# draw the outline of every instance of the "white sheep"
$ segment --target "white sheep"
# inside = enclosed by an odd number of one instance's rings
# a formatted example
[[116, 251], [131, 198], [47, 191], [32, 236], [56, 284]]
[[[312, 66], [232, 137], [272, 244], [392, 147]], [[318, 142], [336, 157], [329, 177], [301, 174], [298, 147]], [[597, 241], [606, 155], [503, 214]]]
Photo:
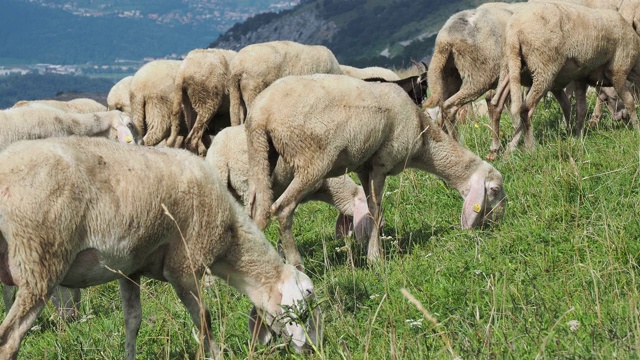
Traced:
[[17, 140], [36, 139], [74, 135], [87, 136], [97, 136], [106, 137], [129, 143], [133, 142], [137, 139], [132, 131], [134, 127], [132, 121], [128, 116], [117, 110], [82, 114], [83, 113], [71, 113], [43, 104], [32, 104], [28, 106], [16, 107], [0, 111], [0, 151]]
[[155, 146], [165, 139], [167, 146], [171, 147], [175, 146], [179, 133], [180, 125], [184, 120], [181, 112], [177, 118], [173, 116], [173, 101], [175, 78], [181, 61], [175, 60], [155, 60], [145, 64], [134, 74], [130, 84], [130, 95], [131, 117], [138, 132], [143, 136], [142, 144], [149, 146]]
[[88, 98], [78, 98], [66, 101], [56, 100], [24, 100], [16, 102], [13, 106], [13, 108], [36, 105], [46, 105], [68, 112], [85, 113], [102, 112], [107, 111], [107, 107], [95, 100]]
[[130, 75], [123, 78], [116, 83], [110, 90], [107, 97], [107, 104], [109, 110], [119, 110], [127, 114], [127, 115], [131, 115], [130, 95], [130, 91], [131, 81], [133, 79], [133, 75]]
[[[184, 142], [185, 147], [189, 150], [202, 156], [206, 155], [207, 148], [203, 140], [208, 141], [208, 136], [203, 138], [207, 126], [212, 133], [219, 129], [230, 125], [228, 82], [229, 82], [229, 62], [236, 55], [236, 51], [217, 49], [197, 49], [189, 52], [182, 62], [177, 72], [174, 88], [173, 118], [178, 118], [180, 113], [184, 112], [184, 116], [189, 133]], [[215, 115], [215, 123], [211, 123]]]
[[[447, 130], [452, 136], [457, 137], [456, 125], [458, 110], [463, 106], [479, 98], [484, 94], [493, 90], [497, 87], [504, 56], [502, 49], [505, 38], [506, 27], [511, 15], [523, 4], [515, 3], [486, 3], [475, 9], [461, 11], [451, 16], [444, 25], [437, 35], [433, 55], [429, 65], [428, 82], [432, 93], [423, 105], [424, 109], [440, 106], [440, 126]], [[491, 120], [494, 134], [498, 134], [499, 119], [504, 105], [491, 104], [491, 94], [486, 99], [488, 114]], [[493, 160], [500, 145], [499, 137], [494, 136], [487, 159]], [[570, 110], [568, 101], [561, 91], [553, 93], [562, 103], [568, 106], [562, 108], [566, 116]]]
[[[270, 212], [276, 215], [281, 225], [289, 221], [299, 199], [303, 198], [320, 180], [354, 171], [358, 176], [367, 196], [369, 207], [376, 221], [380, 221], [382, 195], [386, 176], [397, 174], [407, 167], [415, 167], [439, 176], [459, 191], [464, 199], [461, 221], [463, 229], [475, 227], [487, 219], [496, 219], [505, 207], [505, 195], [501, 174], [489, 164], [483, 161], [443, 132], [417, 107], [400, 87], [389, 83], [366, 82], [343, 75], [314, 75], [310, 76], [291, 76], [278, 80], [257, 97], [248, 116], [246, 125], [251, 172], [251, 213], [260, 228], [266, 227]], [[270, 175], [270, 161], [277, 153], [281, 159], [293, 167], [294, 177], [282, 195], [274, 203]], [[375, 262], [380, 256], [379, 232], [375, 229], [369, 234], [368, 259]], [[294, 239], [281, 239], [291, 243]]]
[[392, 70], [381, 67], [375, 67], [357, 68], [352, 66], [344, 65], [340, 65], [343, 74], [363, 80], [369, 78], [379, 78], [383, 79], [387, 81], [391, 81], [400, 80], [400, 77]]
[[[634, 128], [639, 129], [633, 98], [626, 84], [627, 78], [633, 83], [640, 83], [640, 39], [633, 29], [617, 11], [602, 9], [594, 9], [562, 3], [527, 3], [511, 17], [507, 29], [505, 47], [505, 60], [508, 65], [508, 76], [504, 76], [493, 99], [494, 103], [500, 102], [508, 90], [511, 94], [511, 110], [513, 117], [520, 117], [520, 124], [507, 148], [509, 152], [514, 151], [524, 130], [525, 134], [524, 142], [527, 148], [533, 148], [535, 143], [531, 126], [531, 118], [537, 104], [546, 92], [561, 90], [573, 81], [575, 86], [577, 120], [574, 130], [575, 135], [581, 135], [586, 114], [586, 85], [613, 86], [628, 110]], [[519, 90], [523, 83], [531, 86], [523, 103]], [[522, 80], [532, 79], [531, 85]]]
[[[207, 269], [249, 297], [255, 306], [250, 315], [250, 330], [263, 342], [280, 333], [288, 338], [296, 350], [303, 351], [319, 338], [319, 309], [314, 309], [312, 314], [306, 306], [315, 293], [311, 280], [292, 266], [284, 263], [277, 252], [217, 178], [213, 169], [201, 158], [180, 149], [129, 146], [104, 139], [81, 137], [66, 137], [14, 143], [0, 154], [0, 281], [19, 287], [15, 303], [0, 326], [0, 359], [16, 358], [22, 340], [55, 286], [86, 287], [118, 280], [122, 296], [126, 330], [125, 359], [134, 359], [136, 338], [141, 323], [140, 276], [146, 276], [171, 283], [198, 329], [203, 329], [204, 345], [207, 353], [218, 359], [219, 350], [212, 337], [211, 318], [198, 289], [198, 282]], [[294, 307], [303, 318], [298, 318], [282, 307]]]
[[290, 41], [274, 41], [249, 45], [241, 49], [230, 63], [230, 81], [229, 86], [231, 125], [234, 126], [243, 123], [248, 109], [255, 98], [259, 93], [277, 79], [289, 75], [300, 75], [320, 73], [342, 74], [339, 63], [332, 52], [324, 46], [316, 45], [306, 45]]
[[[355, 230], [356, 239], [361, 243], [365, 242], [372, 229], [371, 215], [368, 208], [366, 196], [362, 187], [357, 185], [347, 174], [338, 177], [321, 180], [299, 203], [316, 200], [325, 202], [337, 208], [340, 212], [336, 221], [335, 229], [336, 237], [341, 237], [347, 235], [351, 229]], [[221, 181], [239, 201], [247, 205], [249, 201], [249, 177], [251, 172], [249, 168], [249, 158], [244, 124], [237, 126], [225, 128], [214, 137], [205, 160], [212, 165], [217, 171]], [[275, 196], [280, 196], [293, 177], [293, 170], [281, 161], [278, 161], [273, 171], [272, 179]], [[284, 255], [288, 263], [295, 265], [302, 270], [302, 259], [295, 245], [282, 243]], [[290, 234], [292, 230], [289, 223], [287, 228], [279, 229], [284, 233]]]

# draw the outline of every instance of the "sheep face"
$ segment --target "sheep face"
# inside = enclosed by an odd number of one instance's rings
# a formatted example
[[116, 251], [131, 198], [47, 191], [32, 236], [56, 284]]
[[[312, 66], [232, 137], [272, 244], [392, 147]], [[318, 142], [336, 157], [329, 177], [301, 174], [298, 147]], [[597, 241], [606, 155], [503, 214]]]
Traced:
[[111, 131], [109, 137], [110, 138], [118, 140], [119, 142], [130, 143], [137, 143], [138, 136], [136, 136], [137, 132], [133, 123], [130, 117], [120, 112], [115, 115], [112, 125]]
[[506, 205], [506, 194], [504, 190], [502, 175], [488, 163], [484, 162], [484, 166], [481, 166], [471, 177], [469, 184], [469, 188], [464, 195], [463, 209], [461, 217], [462, 229], [469, 229], [474, 228], [486, 222], [496, 222], [503, 216]]
[[315, 296], [313, 285], [309, 277], [292, 266], [287, 264], [283, 270], [280, 282], [278, 283], [279, 299], [277, 305], [265, 310], [258, 309], [254, 306], [250, 314], [249, 323], [249, 329], [253, 335], [259, 339], [262, 344], [268, 343], [273, 335], [281, 335], [288, 339], [295, 351], [299, 353], [310, 351], [320, 340], [322, 335], [321, 324], [321, 315], [319, 307], [310, 310], [310, 306]]

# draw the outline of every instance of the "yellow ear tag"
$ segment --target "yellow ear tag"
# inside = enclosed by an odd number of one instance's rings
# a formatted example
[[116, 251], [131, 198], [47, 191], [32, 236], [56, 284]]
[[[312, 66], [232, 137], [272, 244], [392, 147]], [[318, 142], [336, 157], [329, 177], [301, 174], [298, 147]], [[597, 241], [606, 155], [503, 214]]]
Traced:
[[480, 213], [481, 209], [481, 204], [475, 204], [473, 207], [473, 211], [477, 213]]
[[132, 138], [130, 136], [126, 136], [125, 139], [125, 140], [127, 143], [131, 143], [132, 142]]

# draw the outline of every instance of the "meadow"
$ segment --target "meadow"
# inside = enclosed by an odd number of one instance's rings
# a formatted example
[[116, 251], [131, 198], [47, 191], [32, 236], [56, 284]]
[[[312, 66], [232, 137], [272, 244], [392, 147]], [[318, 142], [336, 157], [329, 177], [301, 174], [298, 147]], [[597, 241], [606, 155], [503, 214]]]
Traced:
[[[251, 307], [249, 300], [218, 279], [202, 289], [213, 318], [214, 337], [224, 348], [224, 359], [375, 359], [572, 358], [619, 359], [640, 358], [640, 134], [606, 117], [580, 139], [569, 136], [555, 100], [541, 101], [533, 121], [537, 144], [535, 152], [520, 151], [492, 162], [504, 176], [508, 202], [504, 220], [471, 232], [460, 229], [461, 195], [433, 175], [411, 169], [388, 179], [383, 202], [385, 263], [367, 266], [365, 253], [353, 239], [336, 240], [333, 232], [337, 211], [319, 202], [300, 205], [294, 220], [294, 230], [308, 273], [314, 282], [324, 317], [324, 340], [313, 355], [298, 356], [281, 341], [265, 346], [251, 343], [246, 321]], [[121, 359], [124, 354], [124, 327], [117, 282], [83, 290], [80, 319], [69, 323], [56, 319], [53, 307], [49, 304], [24, 340], [20, 359]], [[144, 279], [142, 286], [143, 321], [138, 340], [138, 359], [190, 359], [202, 357], [192, 321], [168, 284]], [[463, 143], [482, 158], [488, 153], [490, 133], [486, 116], [459, 127]], [[506, 142], [513, 131], [508, 116], [503, 114], [503, 130]], [[275, 245], [277, 238], [277, 225], [273, 221], [266, 233]]]

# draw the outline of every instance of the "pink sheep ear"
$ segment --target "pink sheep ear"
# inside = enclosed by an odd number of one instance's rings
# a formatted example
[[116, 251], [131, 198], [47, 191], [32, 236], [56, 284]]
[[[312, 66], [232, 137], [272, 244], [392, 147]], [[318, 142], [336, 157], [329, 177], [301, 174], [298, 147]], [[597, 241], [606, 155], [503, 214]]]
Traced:
[[129, 128], [125, 125], [118, 125], [116, 128], [116, 133], [117, 139], [119, 142], [128, 143], [132, 143], [134, 142], [134, 138], [133, 134]]
[[470, 190], [464, 200], [461, 218], [461, 224], [463, 229], [469, 229], [477, 227], [482, 222], [485, 206], [485, 188], [484, 177], [475, 174], [471, 177], [470, 184]]
[[252, 340], [258, 339], [262, 345], [266, 344], [270, 341], [272, 337], [272, 333], [264, 322], [263, 317], [259, 313], [256, 307], [254, 305], [250, 313], [248, 322], [249, 330], [252, 335]]
[[354, 228], [355, 236], [356, 240], [363, 246], [367, 246], [369, 240], [374, 229], [374, 225], [373, 218], [371, 214], [365, 197], [358, 198], [355, 203], [354, 210], [354, 218], [353, 220], [355, 224]]

